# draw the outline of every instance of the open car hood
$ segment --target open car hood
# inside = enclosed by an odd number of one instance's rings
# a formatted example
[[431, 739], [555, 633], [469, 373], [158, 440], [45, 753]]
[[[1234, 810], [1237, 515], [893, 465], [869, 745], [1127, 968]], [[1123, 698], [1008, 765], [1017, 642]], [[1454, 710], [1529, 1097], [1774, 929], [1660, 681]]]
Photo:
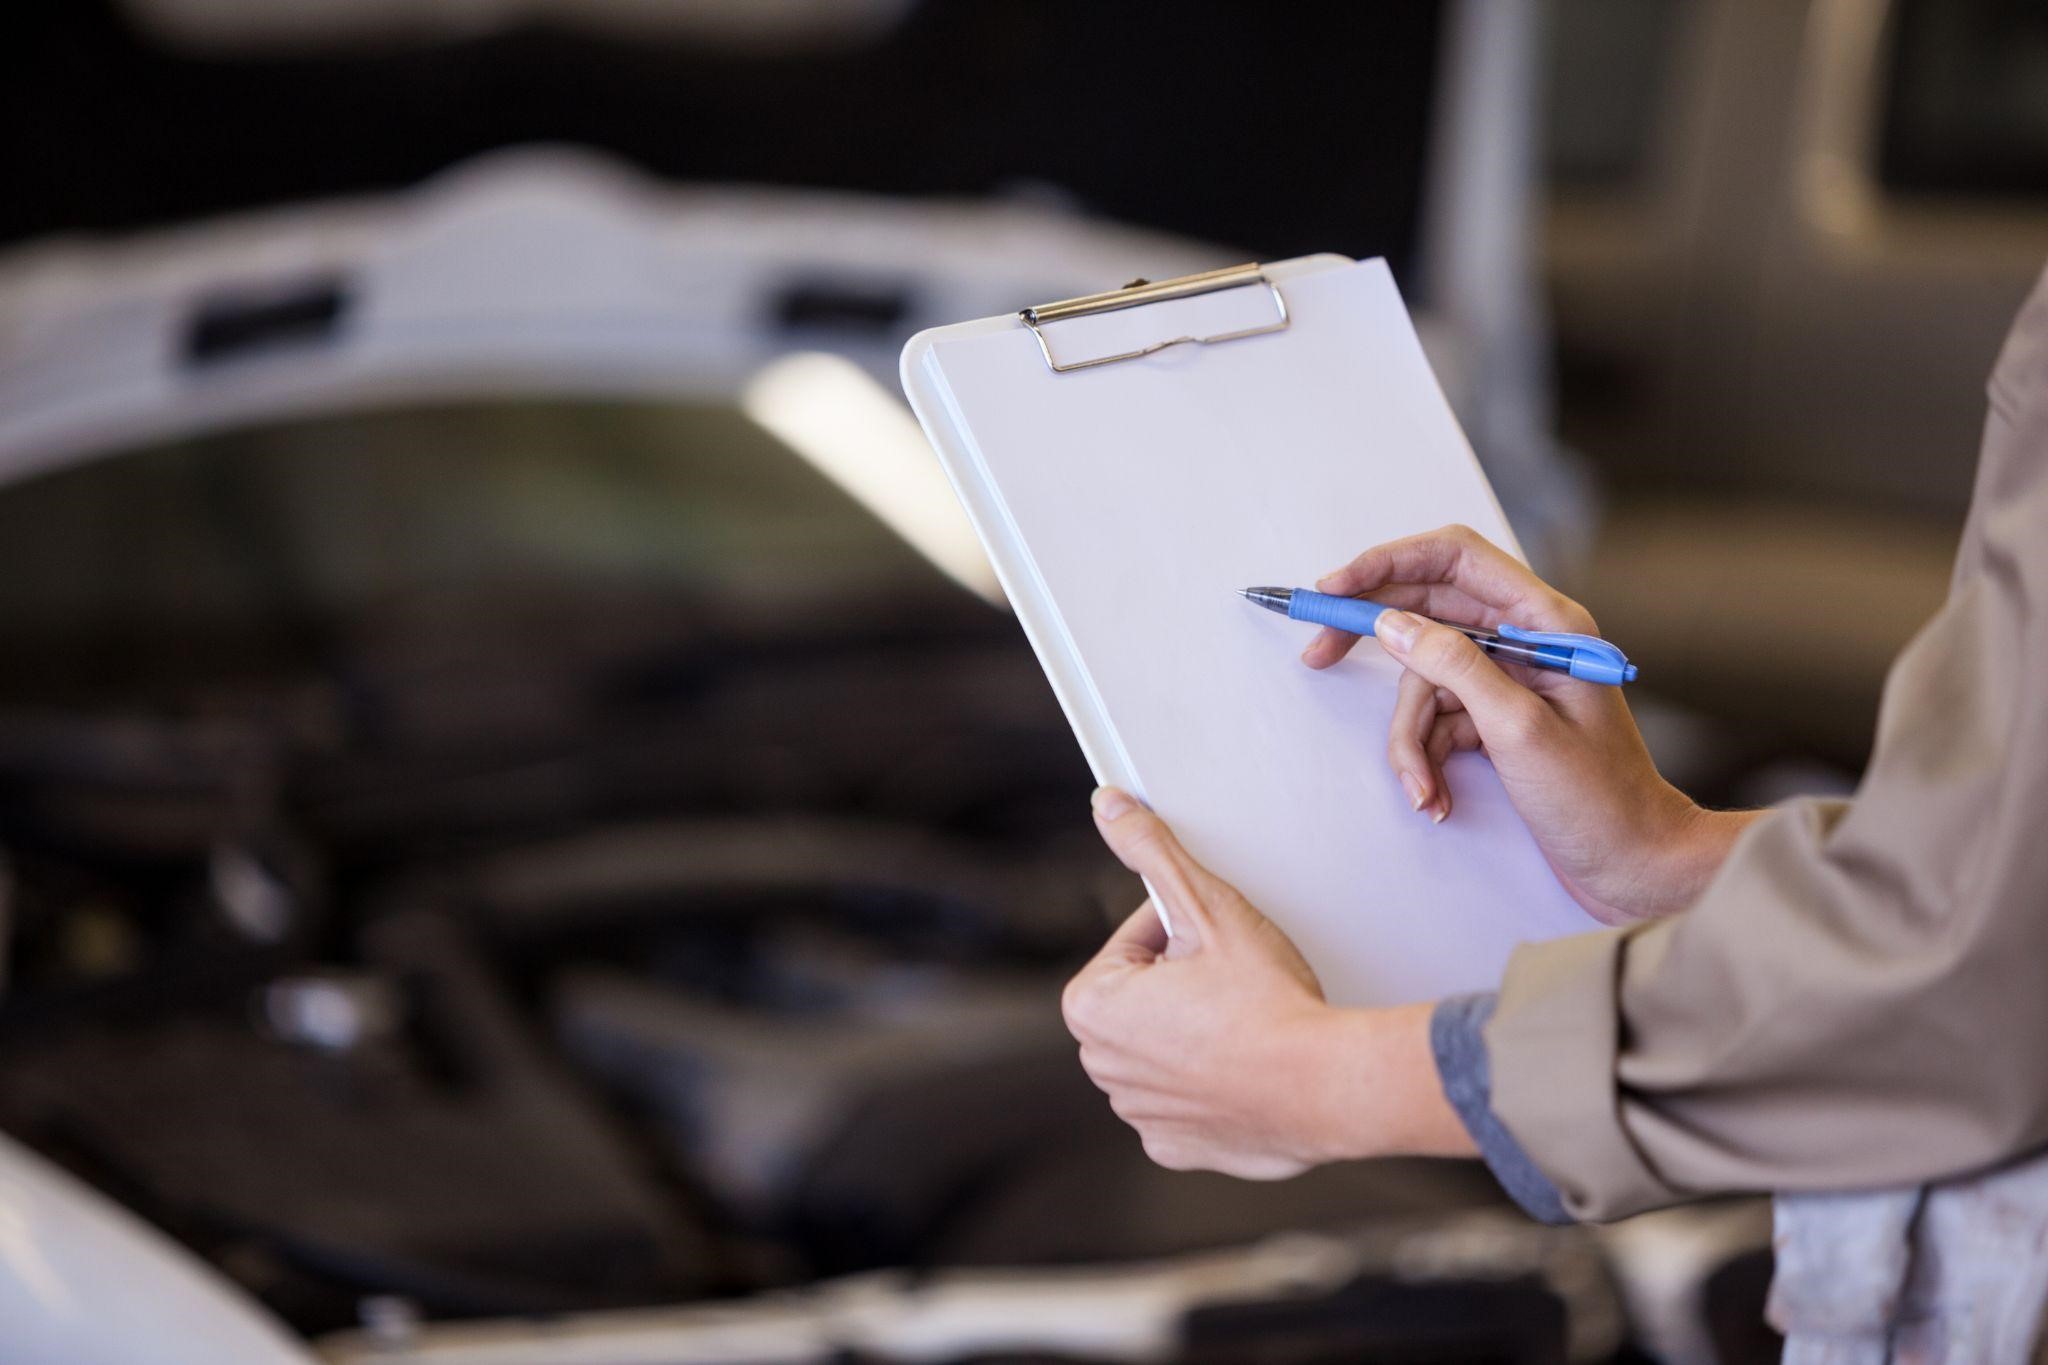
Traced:
[[730, 399], [767, 364], [794, 352], [826, 351], [849, 359], [890, 388], [902, 340], [925, 326], [1087, 291], [1135, 274], [1178, 274], [1226, 262], [1231, 253], [1164, 234], [1121, 228], [1030, 204], [920, 203], [835, 192], [661, 186], [587, 151], [531, 149], [488, 155], [401, 194], [265, 212], [118, 239], [45, 240], [0, 257], [0, 484], [148, 442], [282, 417], [433, 399], [535, 394]]

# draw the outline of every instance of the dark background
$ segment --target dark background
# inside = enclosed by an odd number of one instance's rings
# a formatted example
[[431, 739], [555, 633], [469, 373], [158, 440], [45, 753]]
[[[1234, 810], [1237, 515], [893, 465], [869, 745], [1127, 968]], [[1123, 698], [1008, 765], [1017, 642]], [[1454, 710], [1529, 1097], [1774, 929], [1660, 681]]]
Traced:
[[1152, 6], [1037, 0], [919, 5], [884, 45], [850, 51], [725, 53], [537, 27], [417, 50], [228, 61], [167, 51], [149, 42], [103, 0], [22, 0], [0, 67], [0, 120], [36, 135], [7, 139], [0, 170], [11, 190], [0, 203], [0, 239], [70, 228], [127, 228], [266, 204], [404, 186], [468, 156], [510, 143], [567, 142], [610, 148], [652, 173], [675, 179], [813, 185], [915, 195], [987, 195], [1036, 184], [1107, 216], [1246, 247], [1268, 260], [1322, 250], [1407, 259], [1414, 241], [1440, 5], [1178, 3], [1166, 23]]

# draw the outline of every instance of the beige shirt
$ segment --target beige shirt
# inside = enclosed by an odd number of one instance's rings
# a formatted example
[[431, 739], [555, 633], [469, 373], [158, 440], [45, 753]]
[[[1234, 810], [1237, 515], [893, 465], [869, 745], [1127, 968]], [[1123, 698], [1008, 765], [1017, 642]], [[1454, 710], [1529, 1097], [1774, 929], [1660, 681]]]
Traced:
[[1581, 1219], [1608, 1219], [1701, 1195], [1740, 1190], [1823, 1190], [1928, 1182], [2048, 1145], [2048, 274], [2019, 315], [1989, 384], [1990, 410], [1971, 509], [1946, 606], [1904, 650], [1888, 675], [1873, 760], [1853, 802], [1797, 801], [1751, 826], [1695, 907], [1669, 920], [1524, 947], [1512, 958], [1487, 1036], [1496, 1112]]

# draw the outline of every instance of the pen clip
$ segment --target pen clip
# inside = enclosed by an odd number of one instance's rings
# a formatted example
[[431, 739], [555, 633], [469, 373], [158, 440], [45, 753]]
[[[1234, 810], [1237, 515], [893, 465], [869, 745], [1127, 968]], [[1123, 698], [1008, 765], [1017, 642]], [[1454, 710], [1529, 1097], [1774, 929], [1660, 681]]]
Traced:
[[1568, 670], [1573, 677], [1589, 681], [1617, 684], [1633, 680], [1638, 672], [1618, 647], [1599, 637], [1567, 632], [1530, 631], [1503, 622], [1497, 632], [1502, 638], [1533, 645], [1561, 647], [1573, 651]]

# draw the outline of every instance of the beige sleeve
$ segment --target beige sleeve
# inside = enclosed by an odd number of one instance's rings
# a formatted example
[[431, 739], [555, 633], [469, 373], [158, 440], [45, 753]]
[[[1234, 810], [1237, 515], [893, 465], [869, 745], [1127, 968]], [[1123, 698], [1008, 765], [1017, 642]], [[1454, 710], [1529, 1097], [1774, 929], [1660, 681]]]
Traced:
[[1900, 656], [1888, 677], [1873, 762], [1853, 803], [1797, 802], [1750, 827], [1697, 905], [1671, 920], [1522, 948], [1511, 961], [1487, 1036], [1496, 1112], [1581, 1219], [1608, 1219], [1687, 1198], [1728, 1191], [1850, 1188], [1944, 1177], [2048, 1143], [2048, 1070], [2039, 1063], [2039, 1040], [2048, 1036], [2048, 278], [2017, 324], [1998, 366], [1972, 510], [1949, 603]]

